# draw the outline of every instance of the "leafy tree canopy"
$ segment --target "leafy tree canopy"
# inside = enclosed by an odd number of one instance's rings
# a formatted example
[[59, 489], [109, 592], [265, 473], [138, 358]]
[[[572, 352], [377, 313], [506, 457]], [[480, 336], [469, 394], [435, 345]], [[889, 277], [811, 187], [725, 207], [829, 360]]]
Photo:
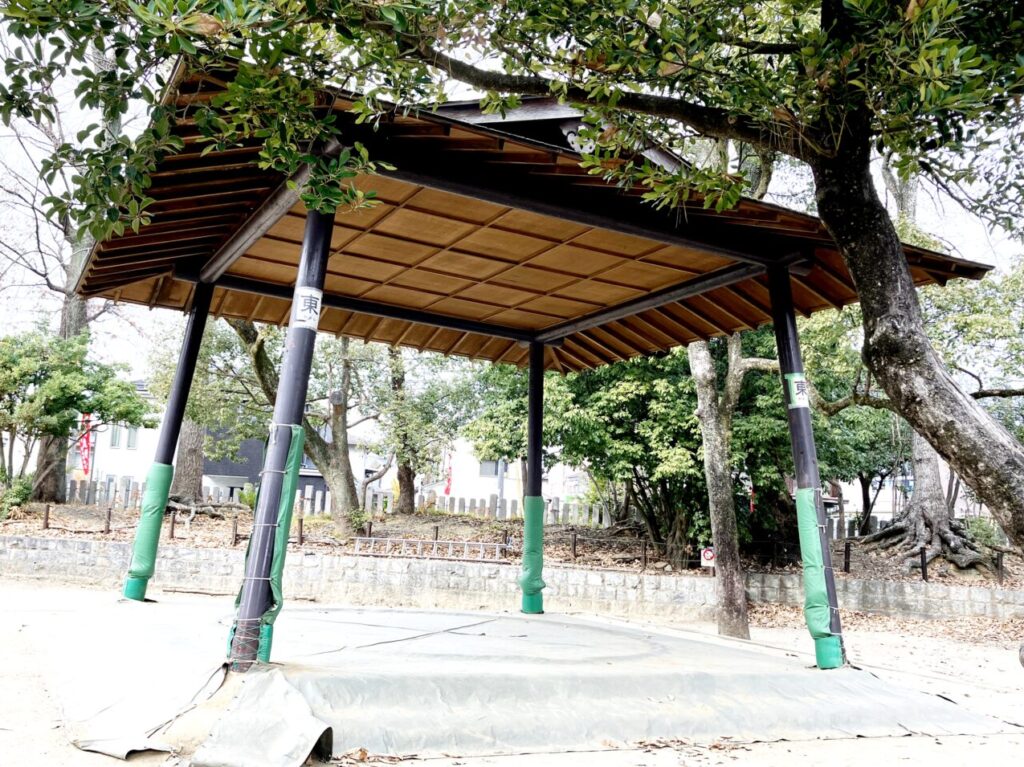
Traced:
[[[56, 213], [72, 212], [97, 236], [145, 221], [147, 173], [157, 159], [182, 147], [171, 132], [172, 110], [160, 100], [173, 60], [180, 55], [193, 69], [237, 69], [224, 95], [194, 111], [196, 126], [220, 147], [252, 137], [263, 141], [263, 164], [288, 172], [306, 160], [305, 143], [339, 131], [334, 119], [318, 109], [317, 89], [331, 85], [365, 93], [355, 108], [363, 120], [373, 120], [385, 99], [404, 105], [445, 100], [453, 80], [471, 84], [495, 111], [514, 105], [520, 95], [551, 95], [587, 106], [593, 126], [596, 156], [634, 150], [644, 133], [681, 149], [697, 134], [734, 139], [810, 162], [834, 157], [846, 135], [868, 136], [901, 172], [923, 171], [954, 195], [1009, 229], [1020, 227], [1024, 115], [1015, 103], [1024, 90], [1024, 3], [998, 0], [820, 0], [673, 0], [509, 0], [500, 4], [482, 0], [148, 0], [6, 0], [3, 10], [17, 45], [0, 89], [0, 115], [41, 117], [55, 111], [57, 84], [73, 77], [80, 106], [98, 115], [95, 124], [58, 150], [48, 170], [73, 165], [81, 181], [69, 198], [49, 200]], [[718, 207], [736, 200], [743, 178], [686, 164], [674, 173], [628, 162], [618, 172], [635, 175], [651, 187], [651, 198], [671, 202], [697, 191]], [[315, 160], [305, 202], [321, 210], [365, 201], [349, 181], [373, 162], [357, 145], [335, 160]], [[152, 123], [136, 135], [103, 135], [135, 104], [142, 103]]]
[[9, 439], [22, 439], [28, 452], [35, 440], [45, 435], [67, 438], [75, 431], [82, 413], [91, 413], [93, 424], [116, 423], [138, 426], [152, 424], [149, 403], [141, 397], [133, 384], [120, 377], [121, 368], [97, 362], [88, 355], [88, 334], [83, 334], [66, 340], [34, 332], [0, 338], [0, 431], [7, 432]]

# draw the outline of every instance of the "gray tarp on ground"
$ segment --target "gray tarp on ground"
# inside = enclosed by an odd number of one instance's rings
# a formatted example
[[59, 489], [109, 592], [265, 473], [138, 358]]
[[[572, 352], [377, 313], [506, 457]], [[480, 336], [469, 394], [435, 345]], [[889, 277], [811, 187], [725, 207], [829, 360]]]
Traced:
[[32, 603], [30, 591], [11, 605], [11, 618], [26, 626], [48, 657], [46, 685], [62, 705], [70, 733], [80, 747], [120, 755], [137, 748], [201, 746], [196, 764], [255, 767], [299, 764], [326, 727], [331, 727], [336, 755], [362, 746], [372, 752], [473, 754], [568, 749], [584, 750], [654, 738], [778, 740], [896, 734], [911, 732], [976, 734], [1017, 731], [1010, 725], [978, 715], [935, 696], [906, 690], [855, 669], [824, 672], [810, 668], [814, 658], [705, 635], [576, 617], [288, 606], [281, 615], [275, 652], [282, 665], [230, 680], [217, 696], [179, 719], [169, 730], [150, 733], [189, 702], [221, 662], [232, 615], [230, 596], [220, 600], [169, 594], [156, 604], [120, 603], [113, 592], [72, 591], [62, 604]]
[[[590, 749], [668, 737], [706, 743], [724, 737], [753, 741], [923, 734], [988, 734], [1015, 729], [1004, 723], [972, 713], [944, 699], [895, 687], [870, 673], [849, 668], [826, 673], [809, 667], [810, 660], [744, 643], [558, 616], [505, 616], [408, 611], [307, 609], [293, 614], [286, 641], [277, 649], [284, 664], [249, 674], [232, 704], [233, 717], [242, 722], [246, 714], [272, 704], [276, 716], [307, 723], [310, 717], [332, 728], [336, 756], [361, 746], [373, 754], [470, 755], [562, 749]], [[209, 743], [222, 755], [253, 748], [251, 728], [218, 727]], [[196, 767], [227, 767], [254, 763], [195, 760]], [[293, 706], [278, 705], [286, 696], [267, 692], [287, 682]], [[302, 763], [283, 759], [265, 764], [289, 765]]]

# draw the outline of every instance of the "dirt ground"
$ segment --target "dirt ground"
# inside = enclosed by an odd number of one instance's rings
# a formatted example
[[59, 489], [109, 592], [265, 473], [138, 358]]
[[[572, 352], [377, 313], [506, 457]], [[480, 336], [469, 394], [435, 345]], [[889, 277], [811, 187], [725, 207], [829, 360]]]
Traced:
[[[510, 558], [517, 559], [522, 540], [522, 520], [497, 520], [435, 512], [425, 512], [408, 515], [377, 515], [368, 531], [373, 537], [417, 540], [470, 541], [497, 543], [510, 542]], [[545, 526], [545, 560], [589, 568], [640, 571], [644, 566], [644, 545], [633, 532], [568, 525]], [[47, 531], [43, 529], [43, 507], [35, 505], [26, 507], [18, 517], [0, 522], [0, 534], [26, 534], [51, 537], [91, 537], [128, 542], [133, 540], [138, 510], [112, 509], [109, 533], [104, 533], [107, 508], [93, 506], [65, 505], [52, 508]], [[237, 541], [234, 537], [236, 514], [232, 512], [219, 519], [200, 514], [190, 520], [187, 513], [178, 513], [171, 538], [170, 516], [165, 520], [161, 545], [217, 548], [244, 545], [252, 526], [252, 513], [237, 513]], [[920, 571], [907, 572], [901, 560], [882, 553], [867, 552], [852, 539], [850, 574], [842, 572], [845, 541], [833, 541], [833, 560], [838, 578], [920, 581]], [[994, 572], [980, 571], [963, 572], [948, 564], [935, 562], [929, 568], [929, 580], [938, 583], [1024, 589], [1024, 558], [1004, 556], [1004, 578], [1000, 585]], [[341, 534], [330, 518], [320, 516], [303, 519], [303, 548], [350, 553], [354, 547], [351, 539]], [[784, 549], [774, 565], [763, 557], [747, 559], [744, 566], [751, 572], [799, 572], [799, 563], [786, 563]], [[646, 546], [646, 568], [666, 572], [673, 569], [653, 546]], [[699, 568], [696, 551], [689, 574], [710, 576], [710, 568]], [[292, 528], [293, 547], [298, 548], [299, 523], [295, 518]], [[576, 541], [574, 557], [572, 542], [574, 534]]]
[[[1005, 764], [1020, 757], [1024, 735], [1001, 735], [984, 738], [959, 736], [890, 738], [770, 743], [736, 743], [726, 739], [704, 747], [680, 741], [637, 744], [634, 748], [589, 752], [399, 760], [357, 752], [334, 762], [347, 765], [398, 763], [431, 767], [660, 767], [671, 765], [698, 767], [739, 764], [778, 767], [802, 763], [827, 763], [836, 767], [870, 764], [929, 763], [940, 765]], [[1024, 722], [1024, 672], [1017, 660], [1017, 644], [1002, 637], [923, 636], [915, 622], [902, 625], [892, 620], [867, 618], [847, 621], [846, 640], [852, 662], [889, 682], [943, 696], [974, 711], [1012, 722]], [[88, 603], [84, 590], [17, 580], [0, 586], [7, 609], [0, 627], [0, 644], [5, 650], [6, 662], [0, 664], [0, 765], [99, 767], [118, 763], [111, 758], [78, 751], [65, 739], [55, 695], [48, 688], [48, 671], [39, 650], [39, 613], [57, 608], [73, 612], [75, 603]], [[781, 625], [796, 617], [782, 612], [768, 616], [754, 610], [753, 641], [806, 657], [808, 640], [804, 629]], [[158, 754], [140, 754], [128, 760], [137, 765], [178, 765], [177, 760]], [[675, 624], [676, 629], [714, 634], [710, 624]], [[190, 597], [201, 602], [210, 598]]]

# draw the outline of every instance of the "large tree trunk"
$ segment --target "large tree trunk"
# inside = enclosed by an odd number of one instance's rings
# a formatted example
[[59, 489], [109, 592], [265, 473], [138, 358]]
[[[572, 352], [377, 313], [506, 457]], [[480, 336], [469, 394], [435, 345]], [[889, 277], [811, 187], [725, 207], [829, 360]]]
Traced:
[[362, 508], [355, 487], [355, 480], [350, 461], [345, 461], [331, 461], [324, 467], [317, 465], [331, 494], [331, 504], [330, 513], [335, 525], [343, 535], [350, 535], [354, 528], [353, 517]]
[[415, 510], [415, 473], [410, 465], [405, 462], [400, 462], [397, 468], [397, 478], [399, 489], [399, 493], [396, 503], [395, 512], [405, 514], [412, 514]]
[[[66, 499], [66, 467], [69, 442], [68, 438], [45, 435], [39, 440], [34, 482], [32, 492], [32, 500], [49, 503], [64, 503]], [[66, 272], [59, 331], [60, 339], [71, 339], [88, 328], [87, 301], [76, 294], [74, 290], [80, 270], [92, 246], [92, 238], [87, 236], [77, 240], [72, 234], [73, 246]]]
[[203, 500], [202, 483], [204, 459], [205, 428], [185, 416], [182, 423], [176, 450], [174, 473], [169, 495], [196, 500]]
[[[347, 356], [347, 343], [341, 384], [338, 390], [331, 392], [329, 399], [331, 410], [331, 442], [327, 441], [307, 418], [303, 417], [306, 453], [320, 472], [331, 492], [331, 516], [344, 533], [351, 531], [349, 516], [360, 511], [361, 507], [348, 449], [348, 404], [351, 381], [351, 363]], [[276, 400], [279, 378], [277, 369], [267, 353], [263, 339], [252, 322], [244, 320], [228, 320], [250, 357], [256, 377], [265, 396], [271, 403]]]
[[961, 524], [953, 519], [943, 491], [938, 454], [925, 439], [915, 432], [912, 437], [914, 484], [913, 495], [903, 514], [888, 528], [865, 539], [865, 543], [893, 551], [905, 556], [907, 569], [919, 568], [922, 549], [928, 561], [942, 557], [961, 568], [988, 564], [987, 560], [969, 540]]
[[740, 561], [730, 456], [728, 415], [721, 413], [714, 365], [707, 342], [694, 342], [688, 347], [691, 373], [696, 389], [698, 406], [697, 413], [702, 435], [705, 475], [707, 480], [712, 534], [715, 547], [715, 568], [718, 609], [718, 632], [724, 635], [749, 639], [749, 632], [744, 574]]
[[873, 508], [874, 499], [871, 494], [871, 485], [872, 477], [860, 474], [858, 480], [861, 488], [862, 500], [862, 513], [859, 522], [858, 528], [860, 536], [867, 535], [870, 531], [870, 526], [871, 512]]
[[868, 116], [850, 114], [847, 131], [835, 157], [812, 160], [819, 214], [838, 246], [854, 280], [861, 302], [864, 326], [864, 361], [897, 409], [918, 433], [922, 434], [990, 510], [1015, 545], [1024, 546], [1024, 447], [955, 383], [927, 339], [912, 277], [891, 219], [877, 195], [869, 165]]
[[66, 466], [68, 443], [67, 438], [45, 435], [39, 439], [35, 474], [33, 482], [32, 500], [50, 503], [64, 503], [66, 499]]

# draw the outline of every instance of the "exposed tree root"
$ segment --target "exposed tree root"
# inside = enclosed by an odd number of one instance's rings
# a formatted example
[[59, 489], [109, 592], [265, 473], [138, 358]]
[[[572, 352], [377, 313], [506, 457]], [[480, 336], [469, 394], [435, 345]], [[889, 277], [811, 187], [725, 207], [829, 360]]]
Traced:
[[890, 551], [892, 555], [903, 556], [907, 572], [921, 568], [922, 551], [928, 564], [939, 557], [961, 569], [980, 568], [993, 571], [992, 559], [971, 541], [967, 530], [960, 521], [952, 518], [939, 479], [937, 455], [928, 443], [915, 434], [913, 440], [915, 489], [910, 503], [902, 515], [887, 528], [862, 539], [862, 544], [870, 551]]

